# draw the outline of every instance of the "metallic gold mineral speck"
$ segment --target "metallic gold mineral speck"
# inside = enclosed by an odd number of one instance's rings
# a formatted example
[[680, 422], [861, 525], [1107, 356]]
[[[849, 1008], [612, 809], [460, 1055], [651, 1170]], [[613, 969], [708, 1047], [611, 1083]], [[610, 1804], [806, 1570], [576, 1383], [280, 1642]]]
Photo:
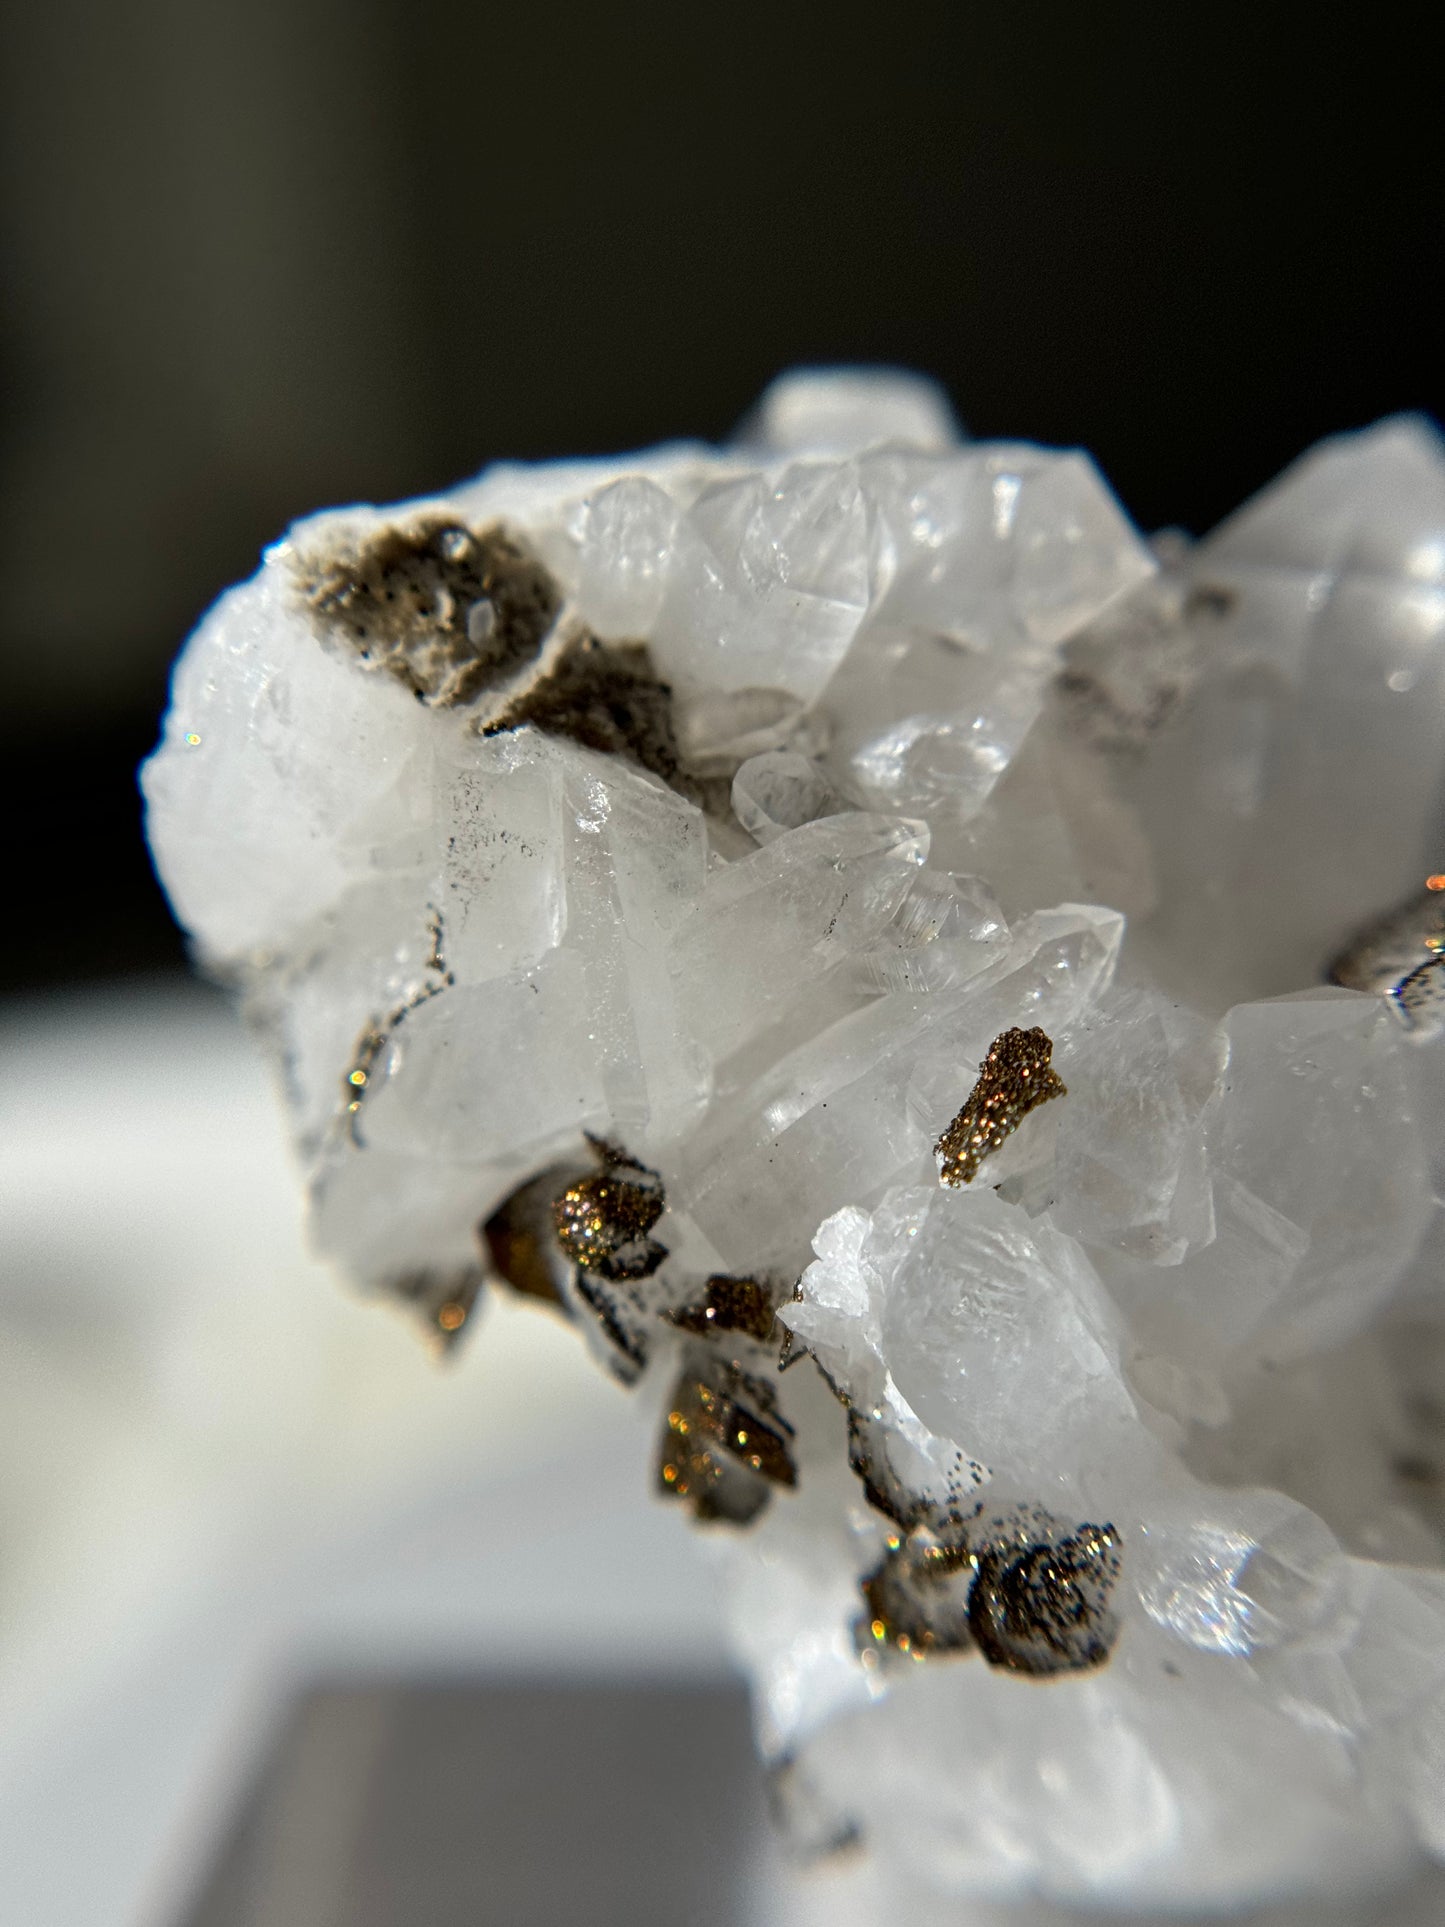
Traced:
[[568, 1256], [583, 1267], [592, 1267], [623, 1244], [645, 1236], [660, 1215], [664, 1205], [660, 1192], [652, 1192], [606, 1174], [582, 1179], [568, 1188], [553, 1206], [557, 1239]]
[[1066, 1094], [1066, 1087], [1051, 1066], [1053, 1042], [1041, 1027], [1009, 1029], [995, 1038], [980, 1069], [980, 1075], [963, 1107], [933, 1147], [941, 1161], [940, 1182], [953, 1187], [971, 1182], [984, 1158], [998, 1148], [1032, 1110], [1049, 1099]]

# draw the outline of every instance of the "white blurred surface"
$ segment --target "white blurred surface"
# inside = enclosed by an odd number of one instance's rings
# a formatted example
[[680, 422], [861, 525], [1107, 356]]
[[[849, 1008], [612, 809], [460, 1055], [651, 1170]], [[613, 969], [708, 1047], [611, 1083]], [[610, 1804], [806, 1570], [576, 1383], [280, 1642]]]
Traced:
[[356, 1300], [301, 1250], [299, 1195], [264, 1073], [221, 1000], [187, 987], [156, 987], [45, 999], [4, 1012], [0, 1151], [0, 1920], [30, 1927], [130, 1927], [170, 1921], [214, 1850], [296, 1683], [313, 1674], [524, 1673], [723, 1675], [726, 1666], [714, 1585], [703, 1552], [682, 1523], [646, 1499], [648, 1443], [639, 1417], [560, 1324], [530, 1308], [493, 1301], [454, 1358], [439, 1364], [400, 1312]]

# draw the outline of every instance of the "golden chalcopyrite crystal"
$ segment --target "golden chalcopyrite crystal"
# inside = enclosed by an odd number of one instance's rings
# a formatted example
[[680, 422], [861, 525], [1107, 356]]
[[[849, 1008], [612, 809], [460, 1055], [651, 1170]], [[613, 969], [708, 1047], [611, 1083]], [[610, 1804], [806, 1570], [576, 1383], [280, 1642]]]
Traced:
[[1027, 1029], [1011, 1028], [994, 1039], [968, 1100], [933, 1147], [941, 1162], [941, 1182], [953, 1187], [971, 1182], [984, 1158], [1001, 1145], [1031, 1111], [1048, 1099], [1066, 1094], [1066, 1087], [1051, 1065], [1052, 1039], [1039, 1027]]

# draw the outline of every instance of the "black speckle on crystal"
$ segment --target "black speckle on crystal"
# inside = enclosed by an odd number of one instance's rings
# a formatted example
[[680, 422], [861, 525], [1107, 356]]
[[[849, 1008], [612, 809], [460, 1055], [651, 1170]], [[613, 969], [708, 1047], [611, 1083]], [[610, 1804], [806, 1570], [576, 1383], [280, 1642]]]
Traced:
[[644, 1319], [640, 1307], [606, 1279], [579, 1269], [573, 1282], [577, 1295], [594, 1315], [611, 1349], [609, 1356], [614, 1374], [626, 1384], [634, 1383], [646, 1367], [649, 1350]]
[[769, 1808], [780, 1832], [786, 1837], [790, 1849], [813, 1862], [842, 1854], [863, 1845], [863, 1829], [855, 1818], [838, 1810], [812, 1780], [802, 1762], [792, 1755], [785, 1755], [768, 1763], [766, 1790]]
[[984, 1468], [958, 1450], [948, 1471], [940, 1474], [938, 1490], [930, 1493], [913, 1492], [897, 1475], [888, 1454], [888, 1426], [880, 1419], [861, 1411], [839, 1391], [820, 1363], [814, 1359], [825, 1378], [848, 1409], [849, 1463], [862, 1485], [869, 1504], [906, 1533], [920, 1527], [941, 1538], [953, 1539], [980, 1511], [974, 1493], [986, 1476]]
[[[1094, 1668], [1109, 1658], [1119, 1627], [1108, 1603], [1120, 1568], [1119, 1538], [1113, 1526], [1084, 1524], [1070, 1530], [1039, 1507], [1023, 1507], [1008, 1516], [943, 1511], [920, 1500], [896, 1510], [913, 1516], [890, 1534], [882, 1560], [860, 1581], [865, 1610], [854, 1623], [855, 1641], [866, 1665], [901, 1656], [913, 1660], [979, 1650], [988, 1665], [1038, 1678]], [[933, 1513], [929, 1523], [920, 1522], [926, 1508]]]
[[979, 1551], [968, 1603], [968, 1625], [988, 1664], [1037, 1677], [1090, 1669], [1107, 1661], [1118, 1633], [1108, 1602], [1119, 1571], [1119, 1537], [1112, 1526], [1083, 1524], [1069, 1534], [991, 1545]]

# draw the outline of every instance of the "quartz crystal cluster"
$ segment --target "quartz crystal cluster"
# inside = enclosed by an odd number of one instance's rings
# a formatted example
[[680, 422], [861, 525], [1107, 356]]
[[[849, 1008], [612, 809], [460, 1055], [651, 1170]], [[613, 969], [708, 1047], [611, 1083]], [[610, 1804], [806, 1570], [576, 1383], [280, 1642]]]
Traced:
[[493, 469], [442, 498], [303, 521], [209, 615], [177, 664], [164, 742], [143, 773], [155, 861], [203, 965], [233, 983], [278, 1069], [320, 1248], [363, 1287], [406, 1301], [447, 1345], [465, 1334], [487, 1288], [523, 1292], [563, 1315], [652, 1416], [658, 1494], [714, 1528], [781, 1811], [805, 1845], [856, 1843], [921, 1891], [1219, 1909], [1309, 1890], [1381, 1889], [1445, 1848], [1445, 451], [1427, 423], [1397, 419], [1318, 447], [1204, 541], [1139, 535], [1085, 456], [965, 439], [931, 386], [909, 377], [839, 371], [780, 381], [729, 447], [670, 446], [625, 460]]

